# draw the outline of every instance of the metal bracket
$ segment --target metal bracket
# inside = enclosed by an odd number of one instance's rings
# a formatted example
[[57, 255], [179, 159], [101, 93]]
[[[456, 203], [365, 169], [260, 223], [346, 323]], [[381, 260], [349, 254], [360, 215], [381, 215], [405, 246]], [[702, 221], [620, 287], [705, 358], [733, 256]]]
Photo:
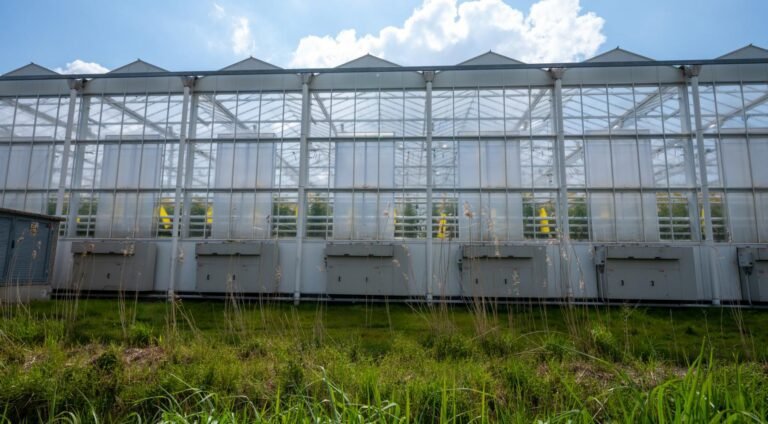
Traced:
[[698, 77], [702, 68], [701, 65], [686, 65], [681, 68], [684, 74], [687, 78], [696, 77]]
[[67, 82], [70, 89], [74, 89], [75, 90], [80, 91], [84, 88], [87, 81], [86, 79], [68, 79]]
[[189, 87], [190, 89], [194, 88], [195, 84], [196, 84], [197, 78], [196, 76], [183, 76], [182, 78], [181, 76], [182, 83], [184, 87]]
[[554, 80], [561, 80], [567, 70], [566, 68], [550, 68], [548, 71], [550, 75]]

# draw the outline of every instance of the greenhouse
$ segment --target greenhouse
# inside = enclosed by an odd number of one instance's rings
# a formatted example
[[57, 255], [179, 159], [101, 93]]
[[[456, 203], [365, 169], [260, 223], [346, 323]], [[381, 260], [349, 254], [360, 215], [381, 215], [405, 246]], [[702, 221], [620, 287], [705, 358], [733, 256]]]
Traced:
[[[483, 298], [505, 301], [576, 302], [768, 303], [768, 78], [768, 51], [751, 45], [712, 60], [656, 61], [618, 48], [580, 63], [527, 64], [490, 52], [453, 66], [402, 66], [368, 55], [331, 69], [283, 69], [251, 57], [218, 71], [171, 72], [139, 60], [105, 74], [61, 75], [32, 63], [0, 77], [0, 207], [62, 217], [51, 290], [56, 295], [137, 293], [143, 296], [222, 297], [230, 294], [283, 299], [454, 301]], [[15, 284], [25, 284], [24, 274], [18, 273]]]

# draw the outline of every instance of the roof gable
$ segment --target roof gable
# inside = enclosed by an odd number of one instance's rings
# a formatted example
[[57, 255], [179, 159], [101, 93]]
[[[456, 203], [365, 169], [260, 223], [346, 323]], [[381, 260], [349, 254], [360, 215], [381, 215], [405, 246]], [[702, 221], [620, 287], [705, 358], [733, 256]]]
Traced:
[[2, 76], [21, 76], [44, 75], [59, 75], [58, 73], [47, 68], [41, 66], [34, 63], [29, 64], [21, 67], [11, 71]]
[[341, 65], [337, 66], [337, 68], [359, 68], [382, 67], [399, 67], [401, 66], [394, 63], [369, 54], [360, 57], [352, 60]]
[[109, 74], [128, 73], [155, 72], [167, 72], [167, 70], [141, 60], [137, 58], [137, 60], [108, 72]]
[[458, 64], [459, 65], [493, 65], [516, 64], [520, 64], [524, 63], [519, 61], [497, 53], [492, 51], [490, 51], [483, 54], [474, 57]]
[[279, 67], [264, 61], [257, 59], [253, 57], [250, 57], [243, 60], [230, 65], [221, 69], [223, 71], [232, 71], [255, 70], [259, 70], [282, 69]]
[[748, 45], [719, 57], [716, 59], [757, 59], [768, 58], [768, 50], [750, 44]]
[[653, 61], [653, 59], [643, 56], [617, 47], [614, 49], [593, 57], [584, 61], [585, 62], [593, 63], [608, 62], [630, 62], [649, 61]]

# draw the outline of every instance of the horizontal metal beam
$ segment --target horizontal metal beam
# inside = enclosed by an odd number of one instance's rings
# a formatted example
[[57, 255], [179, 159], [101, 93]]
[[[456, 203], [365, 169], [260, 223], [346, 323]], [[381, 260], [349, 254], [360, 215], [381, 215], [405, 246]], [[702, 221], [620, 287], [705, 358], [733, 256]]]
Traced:
[[477, 65], [410, 66], [365, 67], [357, 68], [313, 68], [237, 70], [150, 72], [90, 74], [38, 75], [14, 75], [0, 76], [0, 81], [60, 80], [81, 79], [112, 79], [135, 78], [229, 76], [268, 75], [298, 75], [308, 73], [319, 74], [366, 73], [415, 72], [476, 71], [501, 70], [514, 70], [563, 68], [567, 69], [586, 68], [645, 67], [666, 67], [728, 65], [768, 64], [768, 58], [747, 58], [741, 59], [668, 60], [660, 61], [621, 61], [599, 62], [570, 62], [535, 63], [531, 64], [521, 63]]

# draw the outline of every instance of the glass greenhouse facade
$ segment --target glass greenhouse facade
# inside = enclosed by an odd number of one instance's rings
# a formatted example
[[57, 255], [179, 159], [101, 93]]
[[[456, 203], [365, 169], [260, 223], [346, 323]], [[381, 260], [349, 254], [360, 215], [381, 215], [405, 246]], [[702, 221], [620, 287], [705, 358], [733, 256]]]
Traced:
[[61, 293], [84, 290], [97, 292], [136, 291], [149, 295], [216, 296], [229, 292], [286, 298], [380, 298], [457, 300], [481, 296], [506, 300], [702, 302], [768, 302], [768, 69], [768, 51], [748, 46], [713, 61], [658, 62], [618, 49], [577, 64], [528, 65], [490, 52], [456, 66], [416, 68], [398, 66], [369, 55], [333, 69], [285, 70], [251, 58], [215, 72], [168, 72], [140, 60], [104, 75], [64, 76], [32, 64], [0, 77], [0, 207], [62, 216], [54, 289]]

